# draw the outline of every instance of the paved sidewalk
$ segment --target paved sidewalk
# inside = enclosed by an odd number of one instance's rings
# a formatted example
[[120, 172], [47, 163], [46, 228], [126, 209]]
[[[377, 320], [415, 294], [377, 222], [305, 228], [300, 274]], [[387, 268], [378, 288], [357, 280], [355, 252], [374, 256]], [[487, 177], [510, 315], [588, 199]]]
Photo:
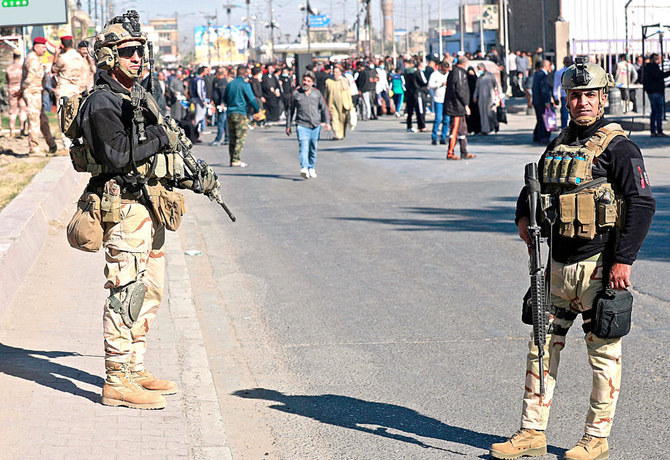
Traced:
[[104, 362], [102, 344], [102, 308], [106, 294], [103, 274], [104, 254], [88, 254], [71, 249], [66, 242], [64, 224], [74, 208], [65, 211], [59, 222], [52, 223], [45, 247], [4, 316], [0, 320], [0, 459], [34, 458], [47, 459], [127, 459], [131, 458], [154, 459], [227, 459], [232, 458], [227, 444], [219, 407], [193, 303], [189, 276], [178, 236], [169, 233], [166, 248], [168, 256], [168, 277], [165, 295], [158, 317], [150, 333], [146, 363], [153, 374], [179, 382], [180, 394], [168, 397], [168, 406], [165, 410], [148, 411], [106, 407], [99, 403], [104, 376]]

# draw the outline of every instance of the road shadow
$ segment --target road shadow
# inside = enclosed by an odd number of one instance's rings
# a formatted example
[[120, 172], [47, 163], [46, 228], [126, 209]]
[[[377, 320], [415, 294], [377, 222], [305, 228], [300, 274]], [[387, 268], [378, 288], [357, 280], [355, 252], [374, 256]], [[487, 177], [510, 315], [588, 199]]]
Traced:
[[[252, 177], [265, 178], [285, 180], [294, 181], [303, 181], [304, 179], [294, 176], [290, 176], [278, 174], [250, 174], [243, 172], [238, 173], [240, 174], [228, 173], [217, 173], [217, 176], [221, 177], [222, 176], [235, 176], [240, 177], [238, 176]], [[213, 166], [224, 166], [215, 164]]]
[[[542, 153], [546, 147], [545, 145], [538, 145], [533, 142], [532, 133], [532, 129], [534, 126], [534, 120], [530, 132], [514, 132], [506, 133], [502, 127], [499, 133], [484, 136], [472, 134], [468, 135], [468, 143], [474, 146], [479, 145], [502, 145], [507, 146], [530, 145], [534, 145], [537, 147], [537, 151], [533, 152], [528, 152], [528, 154], [537, 155]], [[519, 152], [517, 153], [521, 154], [524, 152]]]
[[656, 210], [651, 227], [648, 234], [638, 255], [638, 258], [648, 260], [665, 261], [670, 260], [670, 246], [668, 243], [668, 235], [670, 235], [670, 187], [666, 186], [652, 187], [652, 191], [656, 200]]
[[400, 147], [391, 147], [387, 145], [369, 146], [353, 145], [348, 146], [320, 148], [319, 151], [322, 152], [344, 152], [348, 153], [365, 152], [371, 151], [372, 152], [376, 152], [399, 151], [406, 152], [408, 148]]
[[[427, 444], [414, 436], [450, 442], [488, 450], [491, 444], [504, 441], [506, 438], [446, 424], [435, 419], [421, 414], [415, 410], [392, 404], [372, 402], [346, 396], [329, 394], [317, 395], [288, 395], [275, 390], [260, 388], [235, 391], [233, 395], [241, 398], [265, 400], [280, 403], [268, 406], [275, 410], [310, 418], [319, 422], [375, 435], [425, 448], [436, 449], [464, 456], [463, 453]], [[549, 451], [558, 455], [565, 451], [556, 447], [550, 446]]]
[[[497, 206], [491, 206], [481, 209], [466, 209], [419, 207], [405, 208], [407, 213], [419, 216], [414, 218], [375, 218], [353, 217], [337, 217], [332, 219], [356, 222], [365, 222], [376, 223], [394, 226], [398, 231], [437, 231], [460, 232], [494, 232], [516, 234], [517, 228], [514, 222], [515, 209], [514, 205], [501, 205]], [[516, 198], [504, 198], [505, 201], [516, 203]]]
[[407, 157], [379, 156], [369, 156], [368, 159], [392, 160], [432, 160], [430, 161], [436, 160], [443, 161], [445, 160], [444, 156], [438, 157]]
[[95, 403], [99, 402], [101, 395], [80, 388], [70, 380], [82, 382], [102, 388], [105, 379], [81, 370], [54, 362], [49, 359], [71, 356], [83, 356], [78, 353], [72, 352], [35, 350], [19, 348], [0, 343], [0, 372], [9, 375], [33, 382], [46, 387], [85, 398]]

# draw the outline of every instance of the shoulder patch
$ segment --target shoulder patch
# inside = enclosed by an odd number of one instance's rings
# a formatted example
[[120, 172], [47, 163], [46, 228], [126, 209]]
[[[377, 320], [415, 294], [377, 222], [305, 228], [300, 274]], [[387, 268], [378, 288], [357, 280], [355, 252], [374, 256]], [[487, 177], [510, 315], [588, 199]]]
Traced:
[[648, 176], [646, 172], [643, 160], [639, 158], [633, 158], [629, 161], [631, 161], [633, 172], [634, 177], [637, 189], [640, 196], [652, 196], [651, 185], [649, 181]]

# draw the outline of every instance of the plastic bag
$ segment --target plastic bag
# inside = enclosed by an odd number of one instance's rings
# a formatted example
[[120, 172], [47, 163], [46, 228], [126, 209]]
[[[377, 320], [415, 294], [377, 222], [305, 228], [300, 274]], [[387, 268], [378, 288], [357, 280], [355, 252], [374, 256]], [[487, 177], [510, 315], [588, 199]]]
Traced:
[[550, 132], [556, 130], [557, 128], [556, 115], [554, 111], [549, 108], [546, 108], [544, 113], [542, 116], [544, 124], [546, 131]]
[[357, 109], [353, 108], [349, 111], [348, 123], [352, 131], [356, 128], [358, 119], [358, 115], [356, 110]]

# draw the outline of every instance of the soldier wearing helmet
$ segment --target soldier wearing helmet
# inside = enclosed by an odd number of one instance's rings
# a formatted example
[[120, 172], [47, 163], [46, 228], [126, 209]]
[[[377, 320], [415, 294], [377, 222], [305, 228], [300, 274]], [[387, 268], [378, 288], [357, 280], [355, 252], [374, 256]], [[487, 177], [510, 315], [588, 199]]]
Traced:
[[178, 204], [174, 210], [180, 219], [183, 212], [183, 196], [165, 189], [164, 179], [174, 172], [176, 158], [165, 153], [177, 143], [177, 133], [161, 116], [155, 100], [137, 83], [143, 68], [146, 38], [141, 32], [137, 13], [131, 11], [109, 21], [95, 41], [94, 49], [99, 76], [93, 89], [83, 95], [75, 119], [79, 130], [70, 154], [77, 169], [93, 173], [86, 192], [99, 198], [104, 236], [106, 289], [111, 290], [104, 307], [103, 320], [106, 378], [102, 391], [102, 404], [142, 409], [161, 409], [167, 405], [163, 395], [174, 394], [178, 391], [175, 382], [155, 378], [144, 366], [144, 357], [147, 346], [147, 335], [157, 314], [163, 291], [165, 262], [164, 247], [166, 226], [171, 230], [161, 211], [164, 198]]
[[[648, 232], [656, 208], [641, 152], [638, 146], [627, 138], [620, 126], [605, 119], [604, 108], [613, 78], [599, 66], [579, 56], [563, 75], [562, 84], [567, 93], [567, 103], [571, 119], [569, 124], [547, 148], [541, 157], [538, 166], [543, 211], [540, 212], [551, 247], [550, 298], [551, 314], [544, 353], [544, 376], [539, 376], [538, 349], [531, 337], [528, 353], [521, 425], [519, 430], [505, 442], [493, 444], [490, 453], [495, 458], [514, 458], [547, 454], [545, 436], [561, 352], [566, 344], [566, 336], [576, 317], [582, 315], [584, 336], [593, 377], [593, 383], [583, 436], [577, 444], [565, 454], [565, 459], [603, 459], [609, 456], [608, 441], [620, 388], [621, 374], [622, 338], [630, 324], [630, 312], [617, 316], [615, 328], [606, 314], [596, 314], [597, 299], [607, 287], [615, 298], [626, 298], [625, 290], [630, 284], [631, 267]], [[524, 187], [517, 202], [516, 219], [520, 237], [530, 245], [528, 193]], [[540, 378], [544, 379], [545, 393], [540, 395]]]

